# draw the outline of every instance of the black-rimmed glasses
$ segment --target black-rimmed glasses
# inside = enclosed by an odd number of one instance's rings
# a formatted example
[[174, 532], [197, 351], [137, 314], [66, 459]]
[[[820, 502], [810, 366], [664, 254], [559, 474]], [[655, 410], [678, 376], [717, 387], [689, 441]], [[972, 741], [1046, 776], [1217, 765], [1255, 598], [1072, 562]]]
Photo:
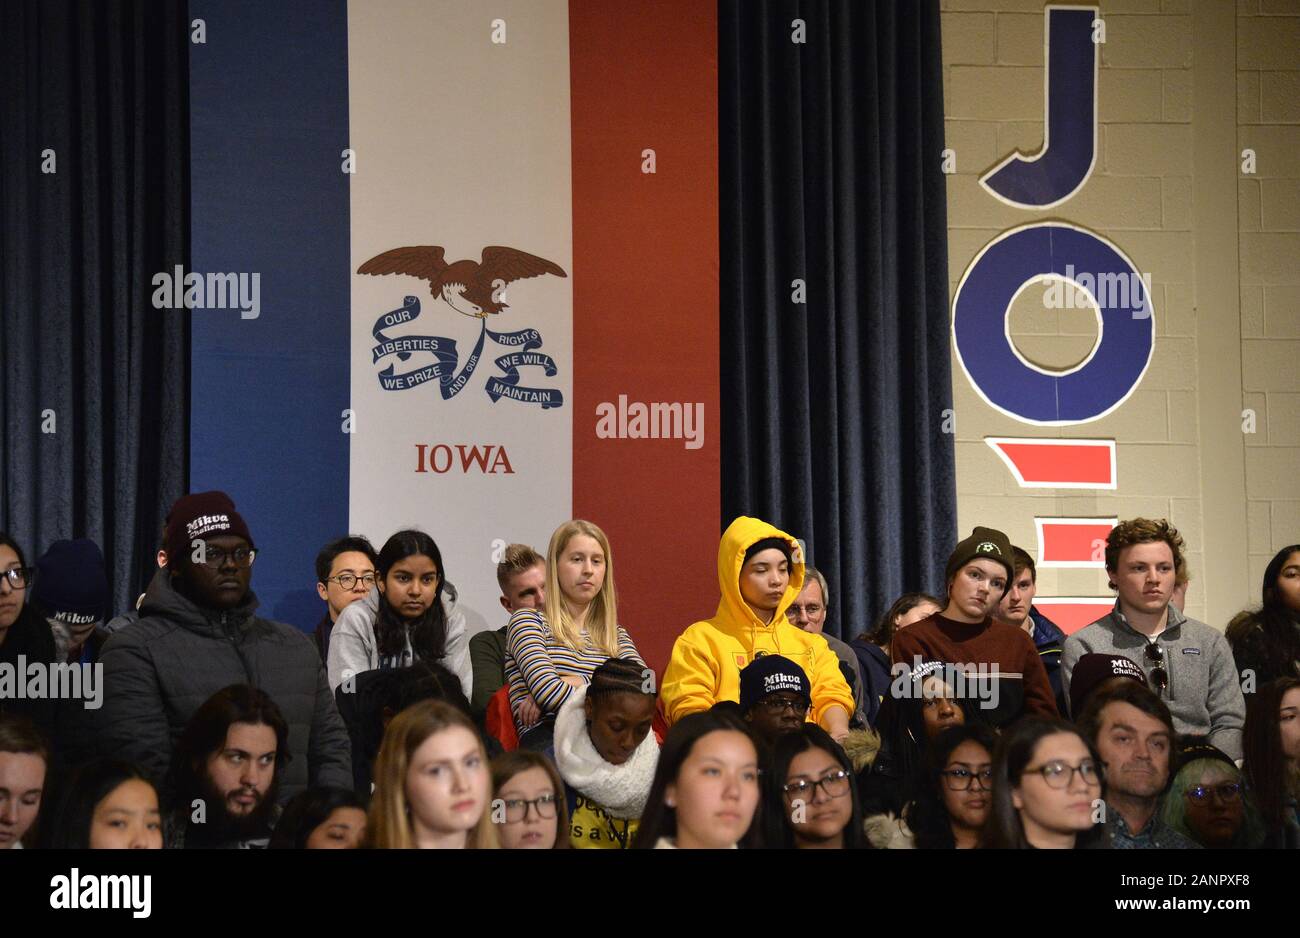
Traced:
[[1198, 785], [1187, 788], [1184, 792], [1186, 797], [1198, 803], [1206, 803], [1213, 797], [1223, 804], [1234, 804], [1240, 801], [1243, 793], [1243, 785], [1239, 783], [1224, 783], [1216, 786], [1210, 785]]
[[976, 772], [962, 768], [945, 770], [940, 773], [944, 778], [946, 787], [950, 790], [957, 791], [969, 790], [978, 778], [979, 787], [985, 790], [991, 790], [993, 773], [990, 767]]
[[530, 806], [535, 810], [539, 818], [547, 820], [556, 818], [557, 805], [554, 794], [548, 793], [533, 799], [508, 799], [504, 800], [506, 823], [515, 823], [526, 820]]
[[1055, 760], [1038, 767], [1026, 768], [1022, 775], [1039, 774], [1051, 789], [1065, 789], [1069, 787], [1076, 772], [1080, 774], [1087, 785], [1101, 784], [1101, 771], [1092, 761], [1086, 760], [1078, 766], [1072, 766], [1060, 760]]
[[345, 591], [354, 589], [358, 582], [361, 582], [364, 587], [368, 589], [373, 587], [376, 581], [376, 577], [374, 573], [365, 574], [358, 576], [352, 573], [343, 573], [333, 577], [327, 578], [326, 582], [335, 582]]
[[12, 590], [24, 590], [34, 581], [36, 570], [32, 567], [16, 567], [11, 569], [0, 572], [0, 577], [7, 580]]
[[800, 780], [788, 783], [782, 786], [782, 790], [785, 794], [808, 800], [815, 797], [816, 790], [819, 786], [829, 799], [842, 797], [849, 792], [849, 773], [842, 770], [838, 770], [829, 773], [822, 778], [814, 781]]
[[774, 715], [779, 715], [788, 709], [797, 716], [805, 716], [809, 708], [809, 704], [801, 700], [792, 700], [770, 696], [760, 701], [760, 705]]
[[258, 550], [247, 547], [239, 547], [229, 551], [216, 547], [205, 545], [202, 554], [202, 565], [214, 569], [219, 569], [226, 564], [228, 558], [239, 568], [247, 568], [252, 566]]

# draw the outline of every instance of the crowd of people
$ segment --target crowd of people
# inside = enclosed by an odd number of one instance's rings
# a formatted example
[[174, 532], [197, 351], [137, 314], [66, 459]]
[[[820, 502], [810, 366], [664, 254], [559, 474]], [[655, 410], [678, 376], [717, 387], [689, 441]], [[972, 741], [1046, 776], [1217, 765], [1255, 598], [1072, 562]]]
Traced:
[[648, 666], [619, 614], [611, 543], [597, 524], [577, 519], [559, 526], [544, 553], [512, 543], [496, 568], [505, 625], [471, 636], [436, 540], [421, 530], [396, 531], [377, 552], [365, 537], [345, 536], [321, 549], [314, 572], [325, 613], [312, 634], [259, 616], [250, 581], [258, 549], [251, 530], [224, 492], [186, 494], [169, 511], [155, 574], [134, 609], [112, 618], [103, 554], [90, 540], [59, 541], [30, 566], [20, 544], [0, 533], [0, 849], [7, 848], [947, 848], [1300, 848], [1300, 544], [1281, 549], [1265, 571], [1261, 606], [1236, 616], [1223, 633], [1182, 613], [1188, 575], [1182, 537], [1166, 520], [1125, 519], [1109, 533], [1104, 564], [1117, 600], [1105, 617], [1069, 635], [1035, 609], [1035, 561], [997, 529], [979, 526], [951, 552], [942, 595], [904, 594], [868, 629], [840, 622], [841, 639], [828, 632], [835, 586], [805, 561], [799, 540], [760, 519], [737, 517], [718, 544], [718, 610], [680, 632], [662, 675]]

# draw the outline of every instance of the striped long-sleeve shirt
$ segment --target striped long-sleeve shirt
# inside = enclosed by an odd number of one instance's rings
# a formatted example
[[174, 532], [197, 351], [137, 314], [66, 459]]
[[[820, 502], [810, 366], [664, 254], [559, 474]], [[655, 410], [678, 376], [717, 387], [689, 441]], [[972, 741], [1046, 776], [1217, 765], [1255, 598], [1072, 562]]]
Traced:
[[[512, 617], [507, 628], [505, 671], [510, 687], [510, 702], [517, 726], [519, 705], [526, 694], [531, 694], [544, 714], [555, 714], [575, 689], [561, 679], [561, 675], [579, 675], [588, 680], [593, 671], [611, 655], [592, 644], [584, 627], [582, 650], [576, 651], [564, 645], [554, 636], [542, 614], [532, 610], [519, 610]], [[618, 651], [613, 657], [629, 658], [645, 664], [625, 628], [618, 626]]]

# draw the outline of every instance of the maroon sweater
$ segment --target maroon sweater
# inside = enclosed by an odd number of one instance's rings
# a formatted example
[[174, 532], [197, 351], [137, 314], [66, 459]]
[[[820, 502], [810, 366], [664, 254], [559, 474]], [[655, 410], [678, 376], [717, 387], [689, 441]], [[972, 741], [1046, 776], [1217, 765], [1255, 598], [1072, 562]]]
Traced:
[[1024, 630], [988, 619], [975, 625], [958, 622], [936, 613], [896, 633], [891, 640], [891, 661], [912, 667], [917, 656], [923, 661], [937, 661], [956, 664], [996, 666], [1001, 675], [998, 690], [998, 706], [985, 712], [986, 719], [995, 726], [1005, 725], [1027, 712], [1048, 717], [1059, 717], [1050, 683], [1033, 641]]

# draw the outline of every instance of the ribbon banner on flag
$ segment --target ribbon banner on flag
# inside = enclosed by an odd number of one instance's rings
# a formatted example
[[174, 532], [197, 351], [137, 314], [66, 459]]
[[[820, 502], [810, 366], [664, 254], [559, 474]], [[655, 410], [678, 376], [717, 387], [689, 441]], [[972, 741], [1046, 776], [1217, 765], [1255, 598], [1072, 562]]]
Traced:
[[398, 374], [390, 363], [377, 374], [383, 390], [395, 391], [411, 389], [437, 379], [442, 399], [447, 400], [457, 395], [467, 385], [479, 362], [487, 338], [502, 346], [521, 350], [496, 358], [495, 363], [504, 373], [488, 378], [484, 391], [494, 403], [502, 397], [527, 403], [536, 403], [547, 409], [563, 406], [563, 394], [560, 390], [519, 386], [520, 367], [541, 367], [547, 377], [555, 377], [559, 370], [550, 355], [534, 351], [544, 343], [540, 331], [531, 328], [502, 334], [488, 329], [484, 318], [477, 342], [458, 374], [459, 358], [456, 340], [439, 336], [415, 335], [392, 337], [384, 334], [383, 329], [412, 322], [422, 314], [418, 297], [407, 295], [399, 308], [381, 315], [374, 323], [372, 334], [378, 344], [371, 349], [373, 364], [394, 355], [403, 363], [416, 353], [430, 353], [438, 360], [434, 363]]

